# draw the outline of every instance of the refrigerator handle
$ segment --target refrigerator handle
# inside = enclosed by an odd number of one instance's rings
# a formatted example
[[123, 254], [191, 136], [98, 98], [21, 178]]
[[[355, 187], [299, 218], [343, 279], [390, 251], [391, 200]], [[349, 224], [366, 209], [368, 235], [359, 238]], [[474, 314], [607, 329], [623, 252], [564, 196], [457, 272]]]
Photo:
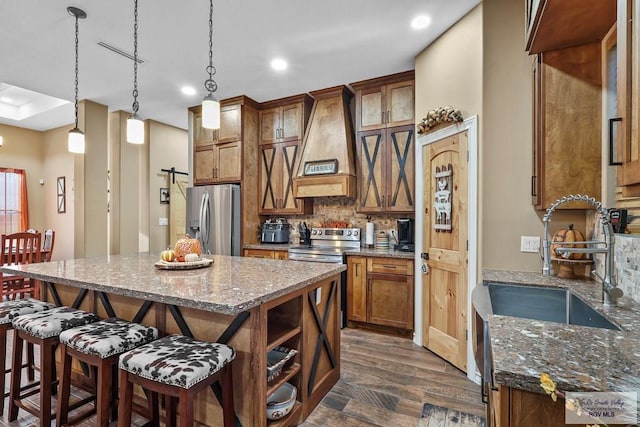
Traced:
[[200, 216], [200, 231], [201, 233], [200, 238], [202, 245], [202, 249], [204, 253], [209, 253], [209, 231], [210, 217], [209, 194], [204, 192], [202, 200]]
[[207, 192], [205, 211], [205, 221], [206, 227], [203, 235], [205, 246], [202, 251], [209, 255], [211, 253], [210, 248], [210, 235], [211, 231], [210, 227], [211, 223], [211, 207], [209, 194]]
[[196, 233], [196, 238], [201, 241], [202, 244], [204, 244], [203, 239], [203, 232], [206, 226], [205, 223], [204, 213], [206, 197], [207, 193], [203, 193], [201, 199], [200, 203], [200, 207], [198, 215], [198, 221], [199, 225], [198, 230]]

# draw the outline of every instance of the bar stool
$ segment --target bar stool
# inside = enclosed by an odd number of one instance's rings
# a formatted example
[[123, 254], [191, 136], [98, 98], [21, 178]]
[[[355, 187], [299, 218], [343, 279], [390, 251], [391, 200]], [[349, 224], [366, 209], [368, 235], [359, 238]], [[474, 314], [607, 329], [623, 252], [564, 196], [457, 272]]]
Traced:
[[97, 368], [96, 400], [95, 409], [79, 416], [68, 424], [73, 424], [97, 412], [96, 426], [106, 427], [109, 423], [109, 408], [116, 398], [117, 383], [112, 383], [120, 354], [155, 340], [158, 336], [158, 329], [141, 325], [116, 318], [111, 318], [61, 332], [59, 338], [61, 345], [61, 359], [62, 369], [56, 416], [56, 426], [67, 425], [68, 419], [72, 357]]
[[[51, 399], [54, 380], [56, 379], [55, 370], [55, 349], [59, 343], [58, 338], [62, 331], [98, 321], [97, 315], [85, 311], [67, 307], [57, 307], [46, 311], [19, 316], [13, 319], [14, 335], [14, 341], [9, 409], [9, 421], [16, 421], [19, 407], [34, 415], [39, 417], [41, 426], [50, 426], [52, 418], [51, 409]], [[38, 393], [38, 389], [22, 394], [20, 393], [22, 355], [23, 341], [40, 346], [40, 407], [38, 408], [22, 400], [32, 395]]]
[[[224, 344], [203, 342], [182, 335], [170, 335], [122, 354], [119, 359], [120, 379], [118, 427], [129, 427], [131, 423], [131, 403], [134, 383], [149, 391], [169, 396], [170, 401], [167, 405], [166, 422], [167, 426], [175, 426], [176, 415], [175, 408], [175, 401], [177, 397], [181, 427], [194, 426], [194, 403], [197, 393], [220, 380], [222, 391], [222, 407], [225, 427], [234, 427], [234, 415], [232, 363], [236, 355], [235, 349]], [[154, 413], [154, 420], [159, 417]]]
[[[34, 299], [28, 298], [28, 299], [4, 301], [0, 303], [0, 390], [2, 390], [2, 396], [0, 396], [0, 417], [4, 412], [5, 384], [6, 373], [11, 371], [11, 369], [6, 370], [6, 349], [7, 331], [12, 329], [12, 321], [16, 316], [44, 311], [55, 307], [54, 305]], [[33, 366], [33, 347], [29, 344], [28, 353], [28, 361], [26, 365], [20, 366], [20, 369], [26, 366], [29, 371], [29, 380], [33, 380], [34, 375]]]

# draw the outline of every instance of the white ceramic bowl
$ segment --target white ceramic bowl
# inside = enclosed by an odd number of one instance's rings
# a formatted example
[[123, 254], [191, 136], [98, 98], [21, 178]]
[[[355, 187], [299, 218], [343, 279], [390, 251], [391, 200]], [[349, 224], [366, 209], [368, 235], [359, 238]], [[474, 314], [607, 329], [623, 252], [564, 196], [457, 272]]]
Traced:
[[266, 412], [268, 420], [277, 420], [282, 418], [289, 414], [293, 408], [296, 401], [297, 391], [295, 387], [289, 383], [285, 383], [267, 397], [267, 408]]

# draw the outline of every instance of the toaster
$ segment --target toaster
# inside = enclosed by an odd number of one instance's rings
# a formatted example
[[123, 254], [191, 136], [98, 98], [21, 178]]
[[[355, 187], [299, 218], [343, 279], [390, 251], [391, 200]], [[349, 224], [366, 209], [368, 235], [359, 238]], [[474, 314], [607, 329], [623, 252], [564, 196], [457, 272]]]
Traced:
[[264, 243], [289, 243], [289, 237], [290, 231], [288, 223], [265, 223], [262, 225], [261, 242]]

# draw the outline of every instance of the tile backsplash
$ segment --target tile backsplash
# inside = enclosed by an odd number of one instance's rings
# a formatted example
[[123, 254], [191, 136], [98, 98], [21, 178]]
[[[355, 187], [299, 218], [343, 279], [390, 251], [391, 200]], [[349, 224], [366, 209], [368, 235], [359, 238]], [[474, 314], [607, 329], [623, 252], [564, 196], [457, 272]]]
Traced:
[[[358, 227], [364, 232], [367, 221], [367, 214], [357, 213], [356, 211], [357, 203], [355, 199], [343, 197], [321, 197], [319, 198], [314, 198], [313, 214], [307, 215], [303, 215], [287, 216], [286, 218], [291, 227], [293, 241], [295, 233], [293, 231], [297, 229], [297, 225], [302, 222], [306, 222], [309, 227], [320, 227], [323, 223], [333, 221], [343, 221], [347, 223], [352, 227]], [[374, 225], [375, 232], [384, 231], [388, 233], [392, 230], [397, 233], [397, 218], [415, 217], [414, 215], [398, 214], [393, 215], [379, 214], [371, 214], [371, 221]]]
[[615, 246], [615, 266], [618, 285], [624, 292], [625, 295], [630, 297], [640, 304], [640, 236], [634, 235], [616, 235]]
[[[631, 298], [640, 304], [640, 235], [615, 234], [614, 251], [614, 261], [615, 275], [617, 282], [617, 286], [623, 290], [625, 296]], [[592, 211], [587, 216], [587, 240], [591, 240], [604, 241], [604, 235], [599, 217]], [[605, 257], [601, 255], [594, 255], [594, 267], [600, 276], [604, 276], [604, 263]]]

